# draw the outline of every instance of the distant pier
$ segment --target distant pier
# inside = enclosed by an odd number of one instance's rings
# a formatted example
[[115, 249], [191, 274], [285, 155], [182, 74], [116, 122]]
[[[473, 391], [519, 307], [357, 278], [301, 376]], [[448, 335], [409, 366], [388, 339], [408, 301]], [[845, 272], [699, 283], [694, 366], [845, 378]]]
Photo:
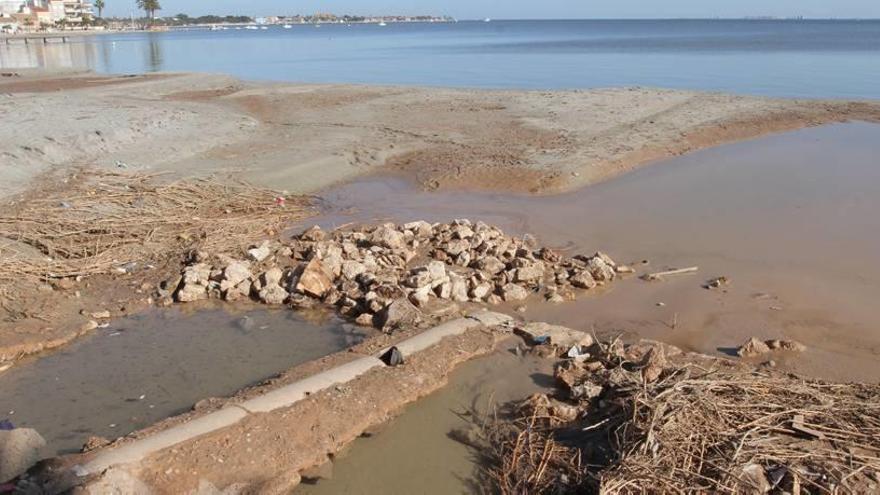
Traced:
[[5, 44], [10, 45], [16, 42], [24, 44], [43, 43], [41, 44], [58, 43], [68, 43], [70, 36], [67, 34], [35, 34], [17, 35], [3, 37]]

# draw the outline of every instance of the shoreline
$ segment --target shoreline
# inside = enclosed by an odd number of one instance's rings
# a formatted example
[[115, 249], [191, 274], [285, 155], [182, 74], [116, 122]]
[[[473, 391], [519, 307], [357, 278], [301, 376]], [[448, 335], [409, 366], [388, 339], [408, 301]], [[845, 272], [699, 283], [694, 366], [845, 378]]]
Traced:
[[[20, 77], [0, 78], [0, 92], [17, 96], [4, 104], [3, 115], [12, 124], [0, 136], [0, 152], [8, 158], [6, 167], [0, 167], [0, 177], [7, 183], [0, 196], [21, 192], [48, 163], [57, 169], [76, 162], [106, 167], [117, 160], [143, 168], [202, 175], [229, 168], [244, 169], [244, 177], [257, 184], [298, 193], [311, 193], [352, 178], [378, 172], [412, 176], [424, 189], [468, 189], [547, 194], [569, 191], [614, 177], [656, 161], [714, 146], [817, 125], [858, 120], [880, 123], [880, 101], [782, 99], [650, 88], [617, 88], [557, 91], [492, 90], [332, 84], [249, 83], [229, 76], [192, 73], [162, 73], [122, 76], [77, 72], [22, 71]], [[65, 124], [32, 122], [31, 115], [63, 117]], [[18, 127], [27, 129], [25, 142], [9, 133]], [[169, 150], [157, 157], [151, 149]], [[78, 99], [65, 98], [68, 91]]]
[[[374, 86], [265, 84], [246, 83], [227, 76], [167, 73], [127, 77], [109, 77], [86, 73], [34, 74], [0, 80], [0, 92], [16, 96], [4, 100], [0, 112], [11, 124], [0, 131], [0, 153], [9, 159], [0, 169], [0, 197], [14, 205], [35, 195], [61, 177], [84, 166], [100, 172], [166, 174], [171, 178], [194, 178], [229, 174], [286, 195], [311, 194], [371, 175], [404, 177], [425, 190], [454, 190], [549, 195], [577, 190], [687, 152], [801, 128], [850, 120], [880, 121], [880, 102], [808, 102], [665, 90], [613, 89], [562, 92], [461, 90]], [[89, 322], [54, 308], [45, 316], [15, 321], [15, 331], [5, 324], [0, 325], [0, 354], [5, 361], [60, 347], [87, 333]], [[62, 307], [105, 307], [120, 282], [111, 275], [90, 291], [96, 299], [66, 302]], [[117, 314], [124, 315], [151, 304], [143, 297], [131, 292]]]

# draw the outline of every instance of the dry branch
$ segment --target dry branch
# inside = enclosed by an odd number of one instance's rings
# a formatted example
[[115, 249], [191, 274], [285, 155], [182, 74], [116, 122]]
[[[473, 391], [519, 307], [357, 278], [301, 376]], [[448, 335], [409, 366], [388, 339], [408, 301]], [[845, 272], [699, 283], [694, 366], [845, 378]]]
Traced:
[[[216, 252], [237, 252], [258, 238], [276, 233], [287, 222], [310, 214], [310, 198], [289, 198], [282, 204], [276, 204], [276, 193], [238, 181], [220, 181], [215, 178], [164, 181], [156, 174], [127, 174], [90, 170], [83, 171], [3, 210], [0, 214], [0, 237], [11, 242], [0, 248], [0, 282], [28, 277], [55, 278], [92, 275], [119, 271], [136, 264], [154, 262], [195, 248]], [[33, 249], [23, 253], [22, 246]]]
[[[511, 415], [484, 426], [494, 465], [488, 473], [494, 487], [503, 494], [553, 493], [872, 493], [880, 487], [880, 385], [838, 384], [807, 380], [795, 376], [748, 371], [725, 365], [710, 371], [689, 364], [666, 365], [656, 381], [648, 382], [638, 361], [626, 360], [624, 352], [609, 353], [606, 346], [601, 370], [584, 374], [583, 382], [601, 386], [602, 394], [589, 400], [567, 400], [566, 404], [545, 396], [534, 396]], [[567, 408], [576, 407], [576, 420]]]

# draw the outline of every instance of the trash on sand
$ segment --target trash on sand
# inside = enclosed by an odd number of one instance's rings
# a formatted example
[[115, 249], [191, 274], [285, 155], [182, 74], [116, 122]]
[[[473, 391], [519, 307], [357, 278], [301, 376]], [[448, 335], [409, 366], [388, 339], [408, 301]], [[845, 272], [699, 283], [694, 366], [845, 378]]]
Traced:
[[117, 160], [116, 159], [115, 164], [117, 168], [122, 168], [124, 169], [129, 167], [128, 164], [119, 160]]
[[644, 280], [648, 281], [652, 281], [659, 280], [666, 276], [679, 275], [693, 273], [699, 271], [699, 268], [695, 266], [693, 267], [683, 268], [664, 271], [646, 274], [641, 277]]
[[4, 420], [0, 420], [0, 431], [9, 431], [15, 429], [15, 427], [12, 422], [8, 419], [2, 419]]
[[543, 336], [539, 336], [532, 338], [532, 342], [536, 345], [543, 345], [549, 343], [550, 339], [550, 335], [541, 335]]
[[404, 357], [397, 347], [392, 347], [379, 358], [388, 366], [397, 366], [405, 363]]
[[282, 196], [277, 196], [279, 197], [275, 197], [275, 202], [276, 206], [285, 206], [286, 202], [286, 198]]
[[68, 209], [72, 207], [71, 204], [65, 201], [63, 201], [59, 203], [59, 205], [61, 208]]
[[574, 361], [582, 362], [590, 358], [590, 354], [586, 350], [585, 346], [574, 345], [566, 352], [566, 357], [576, 360]]
[[716, 289], [730, 284], [730, 280], [725, 276], [720, 276], [722, 277], [717, 277], [710, 280], [706, 282], [703, 286], [706, 289]]

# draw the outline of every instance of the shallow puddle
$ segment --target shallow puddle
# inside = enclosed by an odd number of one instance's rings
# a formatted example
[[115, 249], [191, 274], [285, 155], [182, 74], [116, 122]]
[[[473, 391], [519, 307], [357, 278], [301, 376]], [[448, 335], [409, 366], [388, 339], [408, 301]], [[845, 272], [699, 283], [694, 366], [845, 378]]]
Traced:
[[470, 411], [476, 411], [481, 415], [506, 402], [523, 399], [552, 385], [552, 361], [533, 357], [518, 357], [512, 352], [515, 345], [512, 341], [490, 356], [465, 363], [450, 376], [449, 384], [439, 391], [409, 406], [401, 416], [393, 420], [377, 433], [357, 440], [329, 466], [319, 472], [322, 479], [307, 479], [296, 490], [296, 494], [438, 494], [436, 495], [479, 493], [476, 469], [479, 454], [457, 439], [474, 426]]
[[220, 309], [210, 309], [187, 313], [177, 309], [157, 310], [113, 321], [110, 326], [53, 354], [21, 363], [0, 375], [0, 417], [7, 417], [18, 427], [36, 428], [48, 442], [47, 454], [78, 451], [88, 437], [94, 435], [113, 439], [190, 409], [197, 401], [209, 397], [228, 396], [240, 389], [259, 382], [295, 365], [329, 354], [351, 345], [358, 335], [347, 331], [339, 320], [329, 319], [322, 323], [312, 323], [288, 310], [257, 310], [233, 314]]
[[[616, 284], [605, 294], [581, 297], [577, 302], [559, 305], [530, 302], [525, 316], [580, 328], [659, 339], [696, 351], [725, 355], [752, 335], [764, 338], [795, 338], [811, 348], [801, 356], [777, 358], [778, 363], [800, 372], [835, 379], [876, 379], [880, 374], [880, 314], [874, 310], [880, 288], [880, 160], [878, 156], [880, 125], [852, 123], [808, 129], [709, 149], [645, 167], [625, 176], [571, 193], [547, 197], [467, 192], [421, 192], [403, 180], [383, 177], [358, 181], [324, 192], [328, 211], [317, 222], [329, 228], [352, 222], [429, 220], [438, 221], [463, 217], [498, 224], [511, 233], [534, 233], [542, 242], [573, 253], [603, 250], [619, 261], [638, 264], [639, 271], [654, 271], [672, 267], [700, 266], [698, 273], [649, 284], [633, 278]], [[724, 275], [733, 281], [724, 291], [702, 289], [707, 279]]]

